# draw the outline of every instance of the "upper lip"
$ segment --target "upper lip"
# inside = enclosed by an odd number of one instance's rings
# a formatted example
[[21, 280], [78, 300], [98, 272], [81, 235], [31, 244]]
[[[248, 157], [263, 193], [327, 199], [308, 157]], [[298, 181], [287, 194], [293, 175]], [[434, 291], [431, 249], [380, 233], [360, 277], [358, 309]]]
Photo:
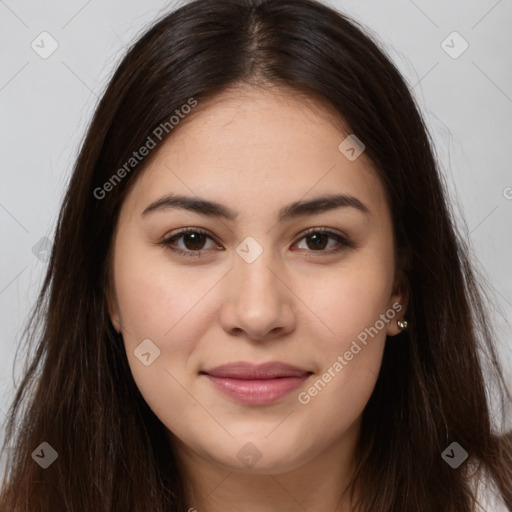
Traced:
[[281, 362], [269, 362], [257, 365], [247, 362], [234, 362], [215, 367], [207, 370], [203, 370], [200, 372], [211, 376], [223, 378], [246, 379], [270, 379], [282, 377], [302, 377], [312, 373], [312, 372]]

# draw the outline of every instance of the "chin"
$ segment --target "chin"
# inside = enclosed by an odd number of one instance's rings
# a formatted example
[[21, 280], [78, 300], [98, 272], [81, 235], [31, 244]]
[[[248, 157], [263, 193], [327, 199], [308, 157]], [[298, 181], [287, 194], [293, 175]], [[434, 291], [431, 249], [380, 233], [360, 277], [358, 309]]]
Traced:
[[298, 445], [290, 446], [278, 445], [263, 438], [259, 441], [253, 438], [250, 441], [248, 438], [240, 441], [233, 441], [234, 451], [229, 450], [215, 453], [208, 450], [209, 457], [234, 472], [252, 474], [278, 474], [288, 472], [298, 468], [307, 462], [312, 457], [304, 452], [299, 453], [297, 449]]

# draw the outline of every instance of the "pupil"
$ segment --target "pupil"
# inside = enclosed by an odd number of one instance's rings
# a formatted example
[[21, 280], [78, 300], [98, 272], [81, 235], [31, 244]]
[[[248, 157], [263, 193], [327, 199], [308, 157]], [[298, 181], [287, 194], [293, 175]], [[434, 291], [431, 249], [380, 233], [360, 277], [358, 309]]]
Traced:
[[[194, 243], [199, 243], [200, 238], [205, 235], [203, 235], [199, 233], [194, 233], [190, 234], [186, 234], [184, 238], [185, 240], [185, 244], [187, 248], [192, 250], [195, 249], [201, 249], [201, 247], [198, 247], [194, 246]], [[188, 246], [191, 244], [187, 244], [187, 240], [191, 240], [190, 239], [192, 240], [192, 247]]]
[[[328, 236], [324, 234], [318, 234], [314, 235], [310, 235], [309, 239], [315, 239], [318, 241], [313, 244], [316, 245], [316, 248], [319, 248], [318, 244], [316, 243], [318, 242], [320, 237], [326, 238]], [[325, 246], [325, 244], [321, 244], [321, 246], [320, 248], [324, 248]], [[314, 246], [313, 249], [315, 248]]]

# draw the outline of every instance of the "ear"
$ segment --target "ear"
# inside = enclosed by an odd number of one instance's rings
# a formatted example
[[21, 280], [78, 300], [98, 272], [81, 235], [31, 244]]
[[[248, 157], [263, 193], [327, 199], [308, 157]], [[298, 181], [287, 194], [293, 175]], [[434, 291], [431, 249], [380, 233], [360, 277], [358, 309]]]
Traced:
[[109, 307], [109, 314], [112, 324], [114, 328], [118, 334], [121, 333], [121, 323], [119, 318], [119, 314], [116, 308], [113, 312]]
[[118, 301], [112, 286], [109, 286], [107, 293], [107, 301], [108, 313], [112, 324], [117, 333], [121, 333], [121, 322], [120, 318]]
[[405, 277], [401, 271], [396, 281], [395, 286], [388, 305], [389, 310], [395, 312], [395, 316], [389, 321], [386, 332], [387, 336], [394, 336], [402, 332], [402, 330], [398, 325], [398, 320], [405, 320], [409, 299], [409, 295], [408, 288], [405, 283]]

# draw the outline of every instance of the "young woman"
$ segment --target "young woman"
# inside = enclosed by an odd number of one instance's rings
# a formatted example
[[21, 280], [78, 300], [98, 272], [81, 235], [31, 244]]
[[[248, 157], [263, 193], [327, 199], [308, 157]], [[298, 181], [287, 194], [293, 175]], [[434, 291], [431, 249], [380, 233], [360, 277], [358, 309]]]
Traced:
[[184, 5], [158, 22], [132, 47], [119, 66], [99, 104], [78, 157], [60, 215], [47, 276], [26, 338], [37, 345], [11, 408], [6, 436], [9, 460], [0, 498], [2, 512], [165, 511], [465, 512], [506, 510], [512, 506], [511, 442], [487, 401], [488, 391], [498, 389], [509, 399], [496, 354], [490, 319], [464, 243], [454, 225], [427, 130], [405, 82], [383, 51], [351, 20], [314, 0], [200, 0]]

